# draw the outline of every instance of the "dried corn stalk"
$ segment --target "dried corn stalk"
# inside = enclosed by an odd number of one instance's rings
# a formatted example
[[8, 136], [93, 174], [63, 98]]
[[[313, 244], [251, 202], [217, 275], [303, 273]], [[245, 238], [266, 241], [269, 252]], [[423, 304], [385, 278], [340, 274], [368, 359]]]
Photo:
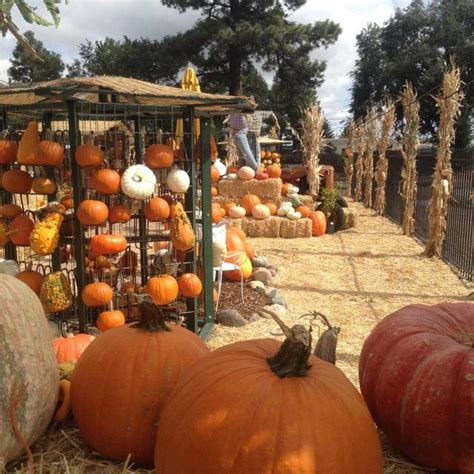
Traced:
[[236, 146], [231, 133], [229, 133], [227, 141], [227, 154], [226, 158], [225, 163], [227, 167], [233, 166], [238, 164], [239, 160], [239, 158]]
[[373, 169], [373, 154], [375, 149], [377, 138], [377, 127], [376, 112], [375, 108], [371, 108], [367, 113], [366, 121], [367, 135], [367, 151], [364, 158], [365, 167], [364, 172], [364, 203], [365, 207], [370, 208], [372, 207]]
[[344, 152], [343, 156], [344, 164], [344, 169], [347, 185], [347, 194], [349, 197], [352, 193], [353, 164], [353, 147], [355, 131], [355, 125], [354, 121], [351, 121], [349, 127], [348, 145]]
[[402, 226], [405, 235], [412, 236], [414, 232], [414, 220], [416, 197], [417, 187], [416, 156], [419, 143], [418, 139], [419, 121], [419, 111], [420, 105], [415, 92], [411, 84], [407, 83], [404, 88], [401, 99], [404, 111], [405, 127], [402, 142], [402, 147], [401, 152], [404, 162], [401, 174], [400, 193], [404, 199], [405, 205]]
[[395, 108], [391, 99], [388, 99], [385, 106], [385, 114], [383, 118], [381, 129], [381, 134], [378, 145], [379, 158], [377, 163], [375, 177], [376, 185], [375, 208], [377, 215], [383, 215], [385, 211], [386, 201], [386, 186], [388, 170], [388, 161], [386, 153], [388, 146], [389, 136], [394, 124], [395, 116]]
[[445, 235], [448, 200], [452, 189], [451, 144], [455, 137], [454, 124], [460, 113], [461, 102], [464, 96], [461, 90], [460, 70], [453, 64], [451, 70], [444, 73], [441, 94], [434, 98], [440, 113], [440, 120], [438, 132], [438, 141], [437, 158], [432, 187], [432, 194], [429, 205], [429, 237], [426, 244], [425, 251], [426, 256], [436, 256], [441, 257]]
[[355, 161], [355, 177], [354, 200], [357, 201], [361, 201], [362, 197], [362, 183], [364, 167], [365, 136], [365, 125], [362, 118], [356, 128], [355, 135], [355, 140], [357, 144], [357, 158]]

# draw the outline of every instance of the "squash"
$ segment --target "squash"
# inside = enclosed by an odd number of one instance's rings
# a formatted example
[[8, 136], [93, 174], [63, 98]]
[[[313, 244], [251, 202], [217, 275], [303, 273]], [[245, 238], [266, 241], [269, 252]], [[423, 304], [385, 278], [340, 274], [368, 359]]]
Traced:
[[192, 249], [195, 243], [195, 236], [191, 224], [181, 203], [178, 202], [171, 205], [171, 242], [176, 250], [185, 251]]
[[[183, 371], [209, 352], [204, 342], [192, 332], [184, 328], [166, 324], [161, 309], [145, 298], [139, 307], [141, 321], [104, 332], [83, 353], [76, 366], [71, 383], [71, 401], [73, 413], [82, 438], [96, 451], [110, 459], [125, 461], [130, 454], [130, 461], [138, 465], [152, 467], [156, 429], [163, 407]], [[98, 419], [101, 427], [97, 429]]]
[[0, 140], [0, 164], [9, 164], [15, 162], [17, 154], [18, 147], [15, 141], [9, 140]]
[[104, 224], [108, 218], [109, 212], [107, 205], [103, 201], [89, 199], [81, 202], [80, 203], [77, 209], [77, 217], [79, 221], [82, 224], [86, 226], [96, 226]]
[[245, 217], [246, 213], [246, 212], [245, 208], [235, 205], [229, 209], [228, 212], [229, 217], [234, 218], [241, 218]]
[[167, 201], [159, 197], [151, 198], [146, 204], [144, 208], [144, 214], [147, 219], [152, 222], [165, 221], [169, 218], [170, 214], [170, 207]]
[[46, 195], [51, 195], [55, 193], [57, 188], [54, 182], [48, 178], [42, 177], [38, 177], [33, 179], [32, 184], [32, 190], [34, 193]]
[[63, 216], [61, 213], [52, 211], [48, 213], [46, 217], [40, 222], [35, 225], [30, 237], [30, 245], [33, 252], [39, 255], [51, 255], [58, 246], [60, 228], [63, 221]]
[[229, 173], [231, 174], [227, 174], [225, 177], [226, 180], [234, 181], [238, 179], [238, 175], [235, 173]]
[[44, 141], [39, 142], [35, 150], [35, 164], [40, 165], [59, 166], [63, 164], [64, 156], [64, 150], [62, 145], [53, 141], [44, 140]]
[[288, 211], [289, 209], [287, 207], [283, 206], [284, 207], [280, 207], [277, 211], [277, 216], [279, 217], [283, 217], [287, 216]]
[[237, 173], [240, 180], [249, 180], [254, 178], [255, 176], [255, 172], [251, 167], [247, 166], [243, 166], [243, 167], [239, 169]]
[[175, 278], [170, 275], [161, 275], [157, 277], [156, 276], [149, 279], [145, 287], [145, 291], [153, 300], [157, 305], [168, 305], [175, 301], [178, 296], [179, 290], [178, 284]]
[[155, 474], [182, 473], [203, 473], [212, 465], [212, 472], [230, 474], [253, 473], [343, 474], [350, 473], [383, 474], [383, 461], [378, 434], [362, 398], [356, 389], [336, 366], [321, 360], [311, 354], [311, 334], [301, 324], [289, 329], [279, 320], [287, 338], [283, 343], [272, 339], [262, 339], [238, 342], [219, 348], [197, 362], [179, 380], [161, 415], [157, 431], [155, 449]]
[[84, 351], [95, 338], [94, 336], [87, 334], [80, 334], [76, 335], [70, 334], [66, 337], [58, 337], [53, 339], [52, 343], [56, 358], [58, 364], [69, 362], [77, 362]]
[[281, 187], [281, 193], [284, 197], [285, 196], [289, 193], [288, 192], [292, 187], [293, 186], [289, 183], [283, 183]]
[[116, 204], [110, 209], [108, 219], [111, 224], [122, 223], [126, 223], [130, 221], [131, 217], [131, 210], [129, 206], [125, 204]]
[[88, 144], [85, 144], [78, 146], [75, 152], [75, 159], [78, 165], [82, 167], [96, 167], [102, 165], [104, 160], [104, 155], [102, 150], [97, 146]]
[[147, 199], [154, 193], [156, 184], [156, 177], [153, 171], [149, 168], [147, 166], [138, 164], [139, 165], [133, 165], [126, 169], [121, 178], [121, 189], [124, 194], [134, 199], [143, 200]]
[[118, 172], [111, 169], [104, 168], [95, 172], [92, 177], [91, 184], [92, 188], [99, 193], [104, 195], [108, 195], [115, 194], [120, 192], [120, 186], [121, 178]]
[[14, 245], [21, 246], [30, 246], [30, 236], [35, 226], [33, 220], [26, 216], [20, 215], [12, 220], [9, 227], [9, 234], [10, 238]]
[[444, 303], [431, 306], [418, 304], [405, 307], [384, 318], [375, 328], [363, 344], [359, 366], [359, 376], [361, 391], [376, 423], [385, 434], [393, 446], [418, 463], [441, 471], [460, 472], [474, 472], [474, 406], [474, 374], [474, 303]]
[[188, 174], [184, 170], [178, 169], [174, 169], [168, 173], [167, 178], [167, 184], [170, 190], [175, 193], [186, 193], [189, 188], [190, 184], [190, 178]]
[[178, 286], [180, 294], [185, 297], [190, 298], [194, 298], [198, 297], [201, 293], [203, 288], [202, 283], [198, 276], [193, 273], [184, 273], [179, 277], [178, 282]]
[[252, 210], [252, 215], [254, 218], [264, 220], [270, 217], [270, 210], [267, 206], [262, 204], [257, 204], [259, 205], [254, 206]]
[[320, 236], [325, 234], [326, 232], [326, 224], [327, 226], [326, 218], [325, 214], [321, 211], [315, 211], [310, 213], [310, 218], [312, 222], [312, 235], [315, 236]]
[[145, 151], [145, 157], [144, 161], [147, 166], [152, 169], [157, 169], [168, 168], [172, 166], [174, 161], [174, 153], [173, 149], [166, 145], [162, 144], [154, 144], [147, 147]]
[[292, 209], [291, 209], [287, 211], [286, 217], [287, 217], [292, 220], [298, 220], [302, 217], [300, 212], [295, 211]]
[[70, 307], [72, 303], [72, 294], [70, 284], [65, 275], [60, 270], [47, 275], [42, 284], [40, 292], [40, 299], [46, 313], [51, 313], [64, 311]]
[[1, 356], [0, 385], [1, 389], [0, 406], [0, 457], [5, 464], [12, 461], [24, 454], [23, 447], [13, 433], [9, 416], [9, 406], [13, 407], [18, 429], [29, 445], [33, 444], [45, 431], [53, 415], [56, 406], [59, 383], [59, 375], [50, 338], [47, 320], [39, 299], [34, 292], [13, 276], [0, 274], [0, 299], [2, 306], [0, 313], [0, 338]]
[[240, 198], [240, 206], [244, 208], [246, 211], [246, 215], [251, 216], [252, 214], [252, 210], [256, 205], [261, 204], [261, 200], [260, 199], [257, 195], [251, 194], [247, 193], [249, 194], [246, 194]]
[[12, 169], [3, 173], [2, 178], [2, 185], [5, 190], [11, 193], [25, 194], [30, 192], [32, 185], [33, 179], [28, 172], [22, 170], [16, 169]]
[[26, 129], [23, 134], [19, 143], [17, 155], [17, 160], [19, 164], [26, 165], [30, 165], [35, 164], [35, 153], [36, 149], [40, 142], [38, 132], [38, 122], [29, 122]]

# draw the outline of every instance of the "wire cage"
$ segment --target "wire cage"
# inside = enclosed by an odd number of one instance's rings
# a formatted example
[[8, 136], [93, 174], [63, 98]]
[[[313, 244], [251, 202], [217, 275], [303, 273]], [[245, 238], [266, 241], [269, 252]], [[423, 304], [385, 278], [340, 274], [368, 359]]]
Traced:
[[[47, 315], [67, 330], [92, 331], [99, 313], [113, 309], [122, 310], [128, 322], [138, 318], [136, 291], [140, 291], [153, 275], [170, 274], [176, 277], [188, 272], [196, 273], [203, 281], [203, 291], [198, 298], [180, 298], [162, 308], [169, 319], [184, 320], [189, 329], [206, 337], [213, 323], [213, 295], [210, 148], [210, 121], [213, 114], [223, 114], [233, 110], [252, 109], [254, 104], [248, 99], [197, 93], [183, 94], [182, 90], [130, 80], [128, 86], [123, 78], [111, 78], [107, 87], [103, 86], [104, 78], [100, 78], [100, 86], [90, 77], [90, 83], [77, 83], [69, 79], [34, 85], [28, 89], [6, 88], [0, 91], [1, 121], [5, 139], [20, 142], [25, 124], [33, 120], [40, 123], [40, 140], [49, 140], [60, 144], [65, 152], [63, 166], [20, 165], [16, 163], [0, 164], [1, 174], [9, 169], [23, 169], [33, 178], [46, 177], [57, 184], [53, 194], [43, 195], [30, 192], [21, 194], [0, 190], [0, 204], [16, 204], [21, 209], [21, 213], [36, 223], [43, 219], [49, 202], [60, 202], [64, 211], [60, 232], [59, 244], [52, 255], [36, 256], [27, 244], [14, 238], [5, 244], [4, 255], [6, 259], [17, 261], [21, 270], [32, 269], [45, 275], [60, 271], [67, 277], [73, 296], [73, 304], [65, 311]], [[131, 199], [121, 191], [109, 194], [99, 193], [94, 187], [93, 176], [97, 168], [79, 166], [74, 154], [80, 145], [89, 144], [100, 147], [105, 158], [102, 167], [113, 169], [121, 175], [131, 165], [144, 163], [145, 148], [158, 143], [168, 144], [174, 151], [173, 167], [186, 171], [190, 179], [190, 186], [185, 194], [171, 193], [166, 178], [171, 168], [153, 169], [157, 182], [153, 197], [161, 197], [170, 203], [181, 202], [196, 234], [195, 247], [187, 252], [179, 252], [171, 246], [169, 220], [154, 222], [145, 217], [145, 201]], [[125, 236], [128, 245], [124, 252], [105, 256], [100, 263], [90, 255], [89, 243], [92, 236], [110, 234]], [[100, 225], [84, 226], [78, 219], [78, 207], [85, 199], [104, 202], [109, 210], [109, 219]], [[85, 286], [94, 281], [103, 281], [113, 288], [113, 300], [107, 306], [87, 307], [80, 296]], [[176, 120], [183, 120], [184, 132], [178, 139], [182, 147], [176, 148]], [[199, 141], [194, 130], [196, 117], [201, 120]], [[138, 87], [146, 89], [148, 93], [134, 94]], [[6, 225], [11, 225], [11, 219], [6, 219]]]

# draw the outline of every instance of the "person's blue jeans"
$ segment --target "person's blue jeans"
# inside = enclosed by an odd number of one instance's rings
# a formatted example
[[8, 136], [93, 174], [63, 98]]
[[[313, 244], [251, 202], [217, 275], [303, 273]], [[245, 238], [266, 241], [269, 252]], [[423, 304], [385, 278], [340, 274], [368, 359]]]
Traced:
[[241, 159], [243, 156], [248, 166], [250, 166], [254, 171], [258, 171], [258, 164], [254, 156], [249, 144], [246, 133], [241, 131], [234, 133], [233, 138]]

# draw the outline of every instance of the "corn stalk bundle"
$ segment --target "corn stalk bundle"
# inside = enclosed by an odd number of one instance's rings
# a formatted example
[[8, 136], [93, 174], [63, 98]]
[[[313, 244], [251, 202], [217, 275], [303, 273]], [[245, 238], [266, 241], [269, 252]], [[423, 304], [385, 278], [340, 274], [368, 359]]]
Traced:
[[386, 153], [388, 146], [389, 136], [394, 124], [395, 116], [395, 109], [392, 100], [388, 99], [385, 106], [385, 115], [384, 115], [381, 127], [381, 133], [378, 145], [379, 158], [377, 163], [375, 177], [376, 185], [375, 208], [377, 215], [383, 215], [385, 211], [386, 201], [386, 186], [388, 170], [388, 161]]
[[238, 151], [237, 153], [237, 148], [234, 142], [232, 133], [229, 133], [228, 137], [227, 138], [227, 153], [225, 163], [227, 167], [233, 166], [238, 164], [239, 160]]
[[417, 179], [416, 162], [417, 149], [419, 144], [418, 138], [419, 122], [419, 111], [420, 105], [415, 92], [411, 84], [406, 84], [402, 94], [401, 101], [403, 106], [405, 122], [405, 128], [402, 140], [402, 147], [401, 152], [404, 164], [401, 172], [400, 193], [404, 199], [405, 205], [402, 226], [405, 235], [412, 236], [414, 232], [414, 217], [417, 187], [416, 184]]
[[370, 208], [372, 207], [372, 203], [373, 171], [373, 154], [375, 149], [377, 138], [377, 127], [376, 112], [375, 108], [371, 108], [367, 113], [366, 123], [367, 129], [367, 151], [364, 158], [365, 167], [364, 174], [364, 203], [365, 207]]
[[446, 227], [446, 220], [448, 201], [452, 188], [451, 148], [451, 144], [455, 137], [454, 128], [455, 122], [460, 113], [461, 102], [464, 96], [461, 90], [460, 69], [452, 64], [451, 70], [444, 73], [441, 94], [437, 97], [433, 97], [440, 114], [440, 121], [438, 131], [438, 143], [436, 165], [432, 185], [432, 194], [429, 205], [429, 237], [426, 244], [425, 251], [426, 256], [436, 256], [441, 257]]
[[347, 195], [350, 196], [352, 192], [353, 165], [353, 147], [355, 131], [355, 125], [354, 121], [351, 121], [349, 126], [348, 145], [343, 154], [344, 169], [346, 180], [348, 186], [347, 191]]
[[357, 143], [357, 158], [355, 161], [355, 177], [354, 200], [357, 201], [361, 201], [362, 197], [362, 183], [364, 168], [364, 162], [365, 140], [365, 125], [363, 120], [360, 121], [356, 128], [355, 135], [355, 139]]

